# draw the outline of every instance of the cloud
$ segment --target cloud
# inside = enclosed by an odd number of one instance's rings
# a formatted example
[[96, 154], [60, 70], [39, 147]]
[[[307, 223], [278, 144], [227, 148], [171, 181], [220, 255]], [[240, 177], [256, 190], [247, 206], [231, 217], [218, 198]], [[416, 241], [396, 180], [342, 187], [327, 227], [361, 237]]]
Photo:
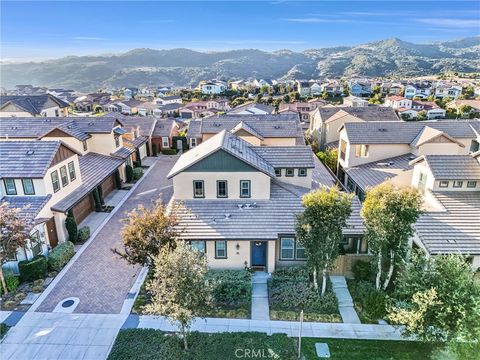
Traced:
[[81, 36], [76, 36], [71, 38], [74, 40], [78, 40], [95, 41], [99, 41], [108, 40], [108, 39], [103, 37], [99, 37]]
[[477, 19], [465, 19], [443, 18], [418, 18], [413, 20], [417, 21], [416, 22], [430, 25], [438, 27], [443, 27], [464, 28], [480, 28], [480, 21]]

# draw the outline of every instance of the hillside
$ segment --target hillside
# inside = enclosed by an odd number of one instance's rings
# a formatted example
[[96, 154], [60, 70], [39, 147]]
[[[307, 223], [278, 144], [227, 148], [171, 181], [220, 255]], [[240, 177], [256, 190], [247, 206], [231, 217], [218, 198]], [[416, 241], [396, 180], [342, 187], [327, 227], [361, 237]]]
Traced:
[[1, 87], [10, 88], [17, 84], [28, 84], [70, 88], [82, 91], [92, 91], [103, 86], [121, 87], [126, 86], [163, 85], [174, 85], [181, 86], [195, 84], [202, 79], [216, 78], [227, 79], [252, 78], [282, 79], [331, 77], [336, 76], [407, 76], [432, 75], [447, 71], [470, 72], [480, 72], [480, 36], [453, 41], [431, 44], [414, 44], [394, 38], [350, 47], [343, 47], [312, 49], [301, 52], [294, 52], [287, 50], [272, 52], [251, 49], [217, 52], [199, 52], [187, 49], [158, 50], [150, 49], [134, 49], [123, 54], [107, 56], [71, 56], [59, 59], [36, 63], [0, 64]]

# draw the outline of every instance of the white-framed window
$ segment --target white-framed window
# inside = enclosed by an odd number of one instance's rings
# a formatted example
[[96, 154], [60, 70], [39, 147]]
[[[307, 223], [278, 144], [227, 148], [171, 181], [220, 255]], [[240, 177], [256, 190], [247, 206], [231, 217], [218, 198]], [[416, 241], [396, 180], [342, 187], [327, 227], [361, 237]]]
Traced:
[[22, 179], [22, 183], [25, 196], [26, 195], [35, 195], [35, 191], [32, 179]]
[[306, 177], [307, 175], [307, 169], [305, 168], [299, 168], [298, 171], [298, 176], [301, 177]]
[[453, 187], [456, 188], [461, 188], [463, 185], [463, 181], [457, 181], [457, 180], [453, 182]]
[[62, 183], [62, 187], [64, 187], [69, 184], [67, 173], [66, 166], [62, 166], [60, 169], [60, 175]]
[[202, 253], [204, 253], [206, 252], [206, 248], [205, 241], [190, 241], [190, 244], [192, 248]]
[[68, 163], [68, 168], [70, 179], [70, 181], [72, 181], [76, 179], [76, 175], [74, 163], [73, 161], [72, 161]]
[[162, 137], [162, 148], [168, 148], [169, 146], [169, 138], [167, 137]]
[[60, 189], [60, 184], [58, 176], [58, 174], [57, 170], [56, 170], [51, 173], [51, 174], [52, 185], [54, 192], [58, 192]]
[[368, 155], [369, 145], [356, 145], [355, 148], [355, 156], [358, 157], [368, 157]]
[[194, 197], [197, 198], [201, 198], [205, 197], [204, 190], [204, 181], [202, 180], [194, 180], [193, 183]]
[[225, 180], [218, 180], [217, 183], [217, 198], [227, 198], [228, 196], [228, 182]]
[[227, 252], [226, 245], [226, 241], [222, 240], [220, 241], [215, 241], [215, 258], [227, 258]]
[[285, 237], [280, 239], [280, 259], [285, 260], [293, 260], [294, 258], [294, 252], [295, 242], [293, 238], [287, 237]]
[[282, 172], [281, 169], [282, 168], [276, 168], [275, 171], [275, 176], [277, 177], [281, 177]]
[[251, 197], [251, 181], [249, 180], [241, 180], [240, 183], [240, 197], [243, 198], [247, 198]]
[[117, 149], [120, 145], [120, 143], [119, 136], [114, 136], [115, 141], [115, 145]]
[[477, 185], [477, 181], [467, 181], [467, 188], [475, 188]]
[[83, 146], [83, 150], [86, 151], [87, 151], [88, 147], [87, 145], [87, 141], [85, 140], [86, 141], [82, 141]]
[[304, 246], [298, 242], [296, 242], [296, 259], [305, 259], [307, 258]]
[[4, 178], [4, 183], [7, 195], [17, 195], [16, 185], [15, 184], [15, 180], [10, 178], [6, 178], [5, 180]]
[[439, 187], [442, 188], [447, 188], [449, 185], [449, 181], [446, 181], [444, 180], [439, 182]]
[[194, 147], [197, 146], [197, 139], [195, 138], [190, 138], [190, 147]]
[[293, 177], [294, 175], [294, 169], [292, 168], [287, 168], [285, 172], [285, 176], [288, 177]]

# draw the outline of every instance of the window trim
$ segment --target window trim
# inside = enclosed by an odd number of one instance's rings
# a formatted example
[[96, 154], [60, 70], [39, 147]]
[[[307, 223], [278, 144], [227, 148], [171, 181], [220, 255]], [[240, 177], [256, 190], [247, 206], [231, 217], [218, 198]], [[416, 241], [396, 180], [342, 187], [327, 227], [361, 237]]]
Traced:
[[[279, 253], [279, 259], [283, 261], [294, 261], [295, 259], [295, 238], [294, 236], [290, 236], [284, 235], [286, 236], [282, 236], [278, 239], [280, 240]], [[292, 240], [293, 242], [291, 250], [292, 250], [292, 257], [290, 258], [284, 258], [282, 252], [283, 248], [282, 243], [283, 240]], [[289, 250], [291, 249], [286, 249]]]
[[[15, 180], [14, 178], [5, 178], [4, 181], [4, 186], [6, 191], [6, 195], [18, 195], [18, 192], [16, 187]], [[7, 181], [10, 181], [10, 179], [13, 183], [14, 193], [10, 192], [9, 191], [7, 187]]]
[[470, 188], [476, 188], [477, 186], [477, 181], [475, 180], [470, 180], [468, 181], [467, 182], [467, 186], [465, 187]]
[[[75, 180], [76, 178], [76, 174], [74, 161], [72, 161], [67, 164], [67, 165], [69, 177], [71, 182]], [[72, 169], [70, 169], [70, 165], [72, 165]], [[72, 171], [73, 173], [73, 178], [72, 175]]]
[[[215, 259], [227, 259], [227, 241], [225, 240], [215, 240]], [[224, 256], [218, 256], [218, 251], [217, 247], [218, 243], [224, 243]]]
[[307, 251], [303, 245], [299, 244], [297, 240], [295, 240], [295, 260], [301, 261], [303, 260], [307, 260], [306, 252], [305, 255], [305, 257], [299, 257], [298, 254], [298, 246], [300, 245], [301, 249], [299, 250], [302, 250], [302, 247], [305, 252]]
[[[448, 188], [449, 186], [449, 181], [447, 180], [440, 180], [439, 183], [439, 188]], [[441, 184], [443, 183], [444, 185]]]
[[[216, 188], [216, 192], [217, 198], [228, 198], [228, 181], [226, 180], [217, 180], [216, 183], [217, 187]], [[225, 195], [219, 195], [219, 184], [221, 183], [224, 182], [225, 184]]]
[[[60, 180], [58, 176], [58, 172], [59, 171], [55, 170], [53, 171], [52, 171], [50, 175], [51, 175], [52, 188], [54, 192], [55, 193], [59, 191], [60, 191], [61, 187], [60, 186]], [[55, 189], [55, 185], [54, 184], [55, 182], [53, 178], [55, 176], [53, 176], [55, 173], [56, 181], [58, 185], [57, 189]]]
[[[204, 181], [202, 180], [193, 180], [193, 197], [196, 198], [205, 198], [205, 188]], [[196, 195], [196, 189], [195, 184], [196, 182], [200, 182], [202, 185], [202, 195]]]
[[[207, 251], [206, 242], [205, 240], [191, 240], [190, 242], [189, 240], [189, 245], [192, 246], [192, 249], [194, 249], [204, 254], [206, 254]], [[201, 251], [193, 247], [192, 245], [193, 242], [202, 243], [203, 243], [203, 251]]]
[[[197, 145], [197, 139], [195, 138], [190, 138], [190, 147], [196, 147]], [[194, 143], [196, 144], [193, 144]]]
[[[161, 138], [162, 144], [162, 148], [170, 148], [170, 142], [169, 137], [163, 137]], [[165, 140], [166, 138], [166, 141]], [[166, 143], [166, 146], [165, 144]]]
[[[68, 174], [66, 165], [64, 165], [59, 168], [60, 178], [62, 185], [63, 188], [69, 184]], [[64, 170], [65, 174], [65, 183], [64, 181], [64, 177], [62, 173], [62, 169]]]
[[[240, 180], [240, 198], [251, 198], [251, 180]], [[243, 195], [242, 189], [243, 191], [242, 184], [243, 183], [248, 183], [248, 195]]]
[[[33, 180], [29, 178], [24, 178], [26, 179], [22, 179], [22, 184], [24, 195], [35, 195], [35, 189], [34, 185]], [[32, 193], [27, 193], [26, 189], [25, 184], [26, 181], [30, 181], [32, 188]]]
[[[462, 188], [463, 186], [463, 181], [459, 180], [455, 180], [454, 182], [453, 180], [453, 188]], [[456, 186], [456, 184], [457, 183], [460, 185]]]
[[114, 136], [115, 144], [116, 148], [120, 147], [120, 137], [118, 136]]
[[[306, 177], [307, 175], [307, 169], [305, 168], [299, 168], [298, 171], [298, 176], [301, 177]], [[301, 171], [304, 171], [304, 174], [301, 174]]]
[[[294, 168], [286, 168], [285, 171], [285, 176], [288, 177], [294, 177]], [[291, 175], [288, 174], [289, 170], [292, 172]]]
[[87, 141], [85, 139], [83, 142], [82, 140], [83, 150], [85, 151], [89, 150], [88, 149]]
[[[282, 175], [282, 169], [280, 168], [276, 168], [275, 171], [275, 176], [277, 177], [281, 177]], [[278, 174], [277, 172], [278, 170]]]

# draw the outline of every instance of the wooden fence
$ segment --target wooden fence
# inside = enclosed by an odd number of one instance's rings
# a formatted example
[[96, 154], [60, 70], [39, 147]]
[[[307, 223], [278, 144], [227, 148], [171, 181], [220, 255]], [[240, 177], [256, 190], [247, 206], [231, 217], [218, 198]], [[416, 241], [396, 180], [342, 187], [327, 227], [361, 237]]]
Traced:
[[373, 255], [365, 254], [347, 254], [345, 255], [341, 255], [337, 258], [334, 269], [328, 274], [333, 275], [343, 275], [347, 277], [353, 277], [352, 268], [354, 264], [358, 261], [371, 261]]

